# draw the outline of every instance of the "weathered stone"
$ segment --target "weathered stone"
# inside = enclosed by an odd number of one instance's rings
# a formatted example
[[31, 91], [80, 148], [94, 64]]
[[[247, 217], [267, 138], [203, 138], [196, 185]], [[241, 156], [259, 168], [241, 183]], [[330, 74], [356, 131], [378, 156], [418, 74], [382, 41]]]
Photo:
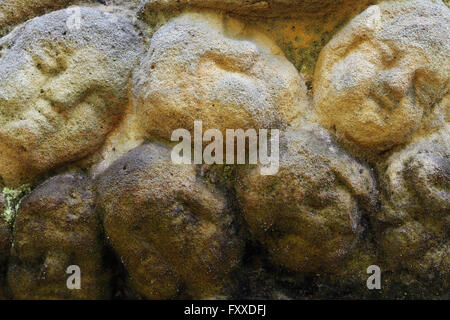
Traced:
[[132, 286], [143, 296], [150, 299], [168, 299], [184, 293], [193, 298], [207, 298], [227, 295], [231, 284], [230, 274], [239, 263], [240, 255], [240, 243], [236, 234], [234, 221], [224, 195], [212, 186], [207, 185], [196, 173], [195, 167], [190, 165], [176, 165], [171, 162], [169, 148], [159, 144], [153, 143], [140, 146], [117, 161], [98, 179], [97, 188], [99, 195], [98, 204], [102, 212], [105, 229], [110, 242], [123, 262], [129, 274]]
[[0, 299], [4, 298], [6, 294], [6, 286], [5, 282], [6, 268], [6, 264], [8, 260], [10, 249], [10, 234], [11, 232], [10, 227], [3, 215], [4, 211], [6, 207], [5, 201], [2, 193], [0, 191]]
[[[103, 242], [101, 238], [102, 230], [100, 220], [94, 211], [95, 201], [91, 181], [87, 178], [78, 174], [64, 174], [49, 179], [39, 186], [23, 200], [15, 219], [13, 235], [13, 243], [8, 272], [8, 283], [15, 299], [101, 299], [109, 297], [108, 278], [108, 271], [103, 265]], [[81, 273], [81, 289], [68, 290], [67, 281], [70, 275], [65, 273], [70, 265], [79, 266]]]
[[173, 131], [179, 128], [193, 130], [194, 120], [202, 120], [205, 130], [213, 128], [221, 130], [239, 128], [278, 128], [288, 124], [305, 111], [307, 105], [306, 88], [303, 80], [293, 65], [287, 61], [280, 49], [260, 33], [247, 34], [238, 21], [232, 19], [226, 22], [217, 14], [185, 14], [172, 20], [159, 29], [153, 36], [149, 52], [135, 78], [135, 91], [137, 98], [137, 112], [150, 135], [169, 140]]
[[6, 220], [4, 218], [3, 214], [6, 208], [6, 205], [4, 197], [2, 193], [0, 191], [0, 261], [2, 261], [2, 257], [7, 250], [4, 250], [5, 246], [4, 247], [6, 237], [3, 235], [7, 234], [4, 231], [4, 227], [7, 226]]
[[392, 270], [407, 270], [418, 278], [440, 282], [441, 289], [449, 288], [450, 282], [450, 182], [450, 143], [448, 137], [450, 130], [448, 125], [439, 132], [422, 138], [399, 152], [392, 155], [381, 168], [388, 167], [382, 176], [383, 200], [382, 212], [374, 217], [374, 224], [379, 235], [379, 243], [385, 258], [387, 266]]
[[416, 1], [387, 1], [370, 7], [351, 22], [328, 43], [321, 53], [317, 65], [313, 87], [314, 91], [314, 105], [321, 122], [326, 128], [334, 130], [341, 140], [369, 152], [380, 152], [399, 144], [406, 143], [420, 127], [422, 121], [427, 117], [434, 106], [442, 99], [449, 89], [450, 61], [450, 10], [440, 1], [418, 0]]
[[49, 11], [61, 9], [74, 0], [32, 0], [34, 1], [26, 0], [0, 0], [0, 35], [4, 35], [11, 27], [20, 23]]
[[277, 174], [264, 176], [255, 167], [240, 171], [237, 193], [245, 218], [253, 235], [268, 249], [273, 263], [294, 271], [311, 272], [325, 271], [330, 272], [336, 271], [343, 259], [350, 253], [357, 243], [362, 232], [361, 217], [364, 209], [369, 209], [373, 203], [375, 195], [375, 186], [370, 170], [349, 156], [336, 145], [326, 131], [316, 126], [303, 126], [302, 128], [285, 132], [280, 140], [280, 167]]
[[[138, 14], [141, 19], [151, 26], [151, 29], [156, 29], [168, 21], [171, 17], [175, 17], [184, 12], [192, 11], [197, 12], [214, 11], [224, 13], [224, 17], [230, 16], [240, 20], [247, 30], [257, 30], [265, 34], [280, 47], [288, 59], [302, 74], [309, 85], [312, 81], [315, 65], [320, 52], [327, 42], [346, 24], [354, 17], [379, 0], [337, 1], [288, 1], [289, 9], [284, 11], [279, 1], [271, 2], [269, 10], [252, 6], [245, 8], [245, 1], [234, 1], [235, 7], [232, 1], [218, 1], [214, 2], [206, 0], [196, 1], [158, 1], [152, 0], [144, 2]], [[309, 5], [311, 10], [304, 8]]]
[[168, 12], [185, 9], [193, 8], [214, 9], [239, 15], [259, 17], [288, 17], [304, 15], [306, 13], [315, 13], [324, 10], [334, 8], [349, 0], [144, 0], [141, 6], [143, 11], [157, 12], [159, 11]]
[[[0, 0], [0, 103], [0, 299], [156, 298], [319, 299], [340, 298], [449, 299], [450, 277], [450, 90], [450, 0], [337, 0], [32, 0]], [[183, 128], [192, 131], [194, 120], [203, 120], [203, 129], [282, 129], [280, 170], [272, 176], [261, 176], [261, 166], [219, 164], [176, 165], [171, 162], [168, 142], [174, 129]], [[69, 290], [66, 286], [68, 265], [81, 266], [81, 290]], [[380, 266], [382, 290], [368, 290], [366, 283], [370, 264]]]
[[126, 21], [119, 17], [113, 20], [111, 15], [96, 9], [79, 8], [81, 19], [80, 24], [65, 10], [58, 11], [30, 20], [0, 40], [0, 175], [6, 185], [17, 185], [31, 179], [37, 175], [59, 165], [80, 159], [96, 150], [121, 117], [124, 106], [127, 102], [128, 84], [132, 69], [138, 61], [138, 57], [142, 50], [140, 39], [133, 27]]
[[132, 10], [137, 11], [141, 3], [141, 0], [99, 0], [99, 2], [111, 7], [116, 7], [118, 8]]

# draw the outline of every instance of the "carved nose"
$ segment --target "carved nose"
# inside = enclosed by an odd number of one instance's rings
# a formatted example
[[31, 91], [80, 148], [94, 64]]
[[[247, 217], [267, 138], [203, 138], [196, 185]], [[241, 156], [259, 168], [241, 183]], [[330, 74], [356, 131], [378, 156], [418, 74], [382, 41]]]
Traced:
[[51, 101], [54, 105], [63, 110], [71, 107], [81, 100], [87, 89], [88, 85], [87, 81], [80, 81], [82, 80], [72, 76], [66, 73], [57, 76], [47, 83], [43, 88], [41, 92], [43, 95], [43, 97]]
[[406, 96], [411, 85], [411, 75], [406, 74], [398, 70], [389, 70], [381, 73], [375, 78], [373, 88], [372, 86], [371, 95], [377, 102], [381, 108], [386, 109], [391, 111], [398, 107], [402, 99], [402, 98]]

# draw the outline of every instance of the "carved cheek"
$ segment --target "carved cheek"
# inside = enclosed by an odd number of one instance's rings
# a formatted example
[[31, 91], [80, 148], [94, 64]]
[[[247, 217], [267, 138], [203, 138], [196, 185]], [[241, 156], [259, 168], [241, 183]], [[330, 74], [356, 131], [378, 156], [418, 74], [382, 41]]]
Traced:
[[342, 97], [346, 99], [352, 98], [354, 100], [361, 100], [366, 97], [373, 78], [378, 73], [379, 66], [370, 62], [363, 51], [355, 51], [341, 61], [336, 64], [332, 71], [332, 75], [330, 87], [330, 94], [336, 95], [337, 98]]

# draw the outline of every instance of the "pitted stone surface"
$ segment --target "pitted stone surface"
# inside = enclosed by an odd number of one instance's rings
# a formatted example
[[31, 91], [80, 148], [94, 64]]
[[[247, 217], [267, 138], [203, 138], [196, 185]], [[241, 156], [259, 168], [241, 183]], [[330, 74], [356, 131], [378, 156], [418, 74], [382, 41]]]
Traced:
[[325, 130], [316, 126], [285, 132], [281, 139], [280, 162], [279, 172], [274, 175], [262, 176], [258, 167], [240, 171], [237, 192], [244, 215], [251, 231], [268, 249], [274, 263], [295, 271], [309, 272], [334, 271], [339, 264], [354, 248], [362, 231], [361, 218], [364, 209], [369, 209], [376, 196], [374, 181], [370, 170], [353, 159], [340, 149]]
[[450, 57], [450, 11], [441, 1], [433, 2], [425, 0], [403, 2], [389, 1], [370, 7], [352, 21], [330, 41], [322, 51], [319, 58], [314, 79], [314, 105], [321, 122], [325, 127], [336, 132], [340, 139], [361, 148], [380, 152], [407, 141], [420, 128], [420, 124], [449, 91]]
[[307, 106], [306, 87], [303, 80], [295, 68], [284, 56], [279, 48], [272, 42], [261, 34], [246, 34], [244, 30], [240, 30], [238, 21], [231, 21], [226, 25], [220, 16], [215, 14], [185, 14], [170, 21], [155, 33], [148, 53], [135, 79], [135, 90], [138, 112], [150, 135], [169, 140], [173, 131], [179, 128], [193, 130], [195, 120], [201, 120], [205, 129], [218, 129], [225, 133], [225, 129], [276, 128], [285, 126], [305, 112]]
[[[89, 178], [79, 174], [63, 174], [49, 179], [39, 186], [23, 200], [17, 213], [14, 224], [13, 241], [8, 271], [8, 284], [15, 299], [103, 299], [110, 298], [109, 277], [109, 271], [102, 265], [104, 243], [101, 239], [101, 226], [100, 221], [94, 210], [95, 203], [93, 187]], [[74, 273], [65, 273], [70, 266], [78, 266], [80, 271], [80, 289], [69, 290], [67, 284], [69, 276]]]
[[[0, 299], [139, 299], [255, 299], [448, 299], [450, 280], [450, 137], [450, 4], [448, 0], [337, 0], [55, 0], [0, 0], [0, 241]], [[225, 139], [227, 129], [280, 129], [280, 166], [270, 175], [262, 175], [262, 165], [204, 164], [175, 165], [170, 156], [175, 143], [170, 142], [174, 129], [186, 129], [192, 136], [195, 121], [202, 120], [202, 130], [219, 129]], [[381, 268], [382, 290], [367, 290], [367, 268], [373, 264]], [[77, 264], [81, 269], [81, 290], [68, 290], [66, 267]]]
[[43, 172], [65, 163], [81, 159], [101, 146], [106, 136], [114, 127], [120, 118], [127, 99], [128, 85], [132, 68], [137, 64], [142, 48], [137, 32], [128, 22], [118, 17], [113, 21], [110, 15], [95, 9], [79, 8], [81, 19], [78, 26], [76, 20], [70, 21], [71, 13], [65, 10], [58, 11], [30, 20], [0, 40], [0, 175], [7, 185], [18, 185]]
[[176, 165], [171, 162], [170, 149], [163, 145], [152, 143], [140, 146], [118, 160], [98, 179], [97, 188], [99, 195], [99, 204], [108, 238], [129, 272], [131, 285], [143, 296], [150, 299], [169, 299], [184, 293], [195, 299], [226, 296], [231, 282], [231, 273], [238, 264], [241, 253], [240, 242], [235, 230], [235, 223], [227, 201], [223, 194], [198, 177], [193, 165]]

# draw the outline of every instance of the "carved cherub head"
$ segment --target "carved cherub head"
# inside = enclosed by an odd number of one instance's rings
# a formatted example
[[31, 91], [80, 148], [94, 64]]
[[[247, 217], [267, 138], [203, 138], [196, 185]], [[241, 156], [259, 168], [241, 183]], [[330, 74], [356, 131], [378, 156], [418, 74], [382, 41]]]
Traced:
[[406, 142], [419, 127], [423, 119], [448, 91], [450, 70], [450, 12], [446, 6], [440, 2], [434, 2], [418, 0], [405, 2], [386, 2], [370, 7], [356, 18], [333, 38], [321, 52], [316, 71], [314, 85], [314, 102], [318, 117], [323, 125], [329, 129], [334, 129], [341, 139], [361, 148], [383, 151], [395, 145]]
[[246, 221], [252, 234], [266, 247], [273, 263], [294, 271], [307, 272], [335, 271], [339, 262], [349, 255], [355, 247], [363, 230], [361, 219], [363, 211], [369, 209], [373, 203], [376, 194], [374, 180], [369, 169], [358, 162], [335, 144], [328, 132], [320, 127], [310, 126], [292, 131], [285, 132], [280, 141], [280, 167], [277, 174], [263, 177], [257, 168], [240, 169], [237, 187], [237, 194]]
[[237, 236], [234, 217], [225, 196], [219, 189], [207, 184], [192, 165], [178, 165], [171, 162], [170, 155], [170, 148], [159, 143], [150, 143], [139, 146], [112, 164], [97, 180], [98, 200], [98, 208], [103, 217], [106, 234], [111, 244], [121, 258], [130, 276], [130, 283], [142, 296], [152, 299], [167, 299], [177, 297], [181, 294], [187, 294], [194, 299], [215, 297], [226, 294], [231, 284], [231, 273], [239, 263], [241, 252], [241, 243]]
[[[99, 10], [83, 8], [76, 10], [61, 10], [31, 20], [0, 40], [0, 175], [6, 184], [18, 184], [31, 177], [59, 165], [80, 159], [96, 150], [121, 117], [123, 106], [127, 101], [128, 80], [141, 48], [140, 40], [132, 25], [121, 19], [115, 19]], [[78, 25], [69, 25], [71, 15], [78, 15]]]

